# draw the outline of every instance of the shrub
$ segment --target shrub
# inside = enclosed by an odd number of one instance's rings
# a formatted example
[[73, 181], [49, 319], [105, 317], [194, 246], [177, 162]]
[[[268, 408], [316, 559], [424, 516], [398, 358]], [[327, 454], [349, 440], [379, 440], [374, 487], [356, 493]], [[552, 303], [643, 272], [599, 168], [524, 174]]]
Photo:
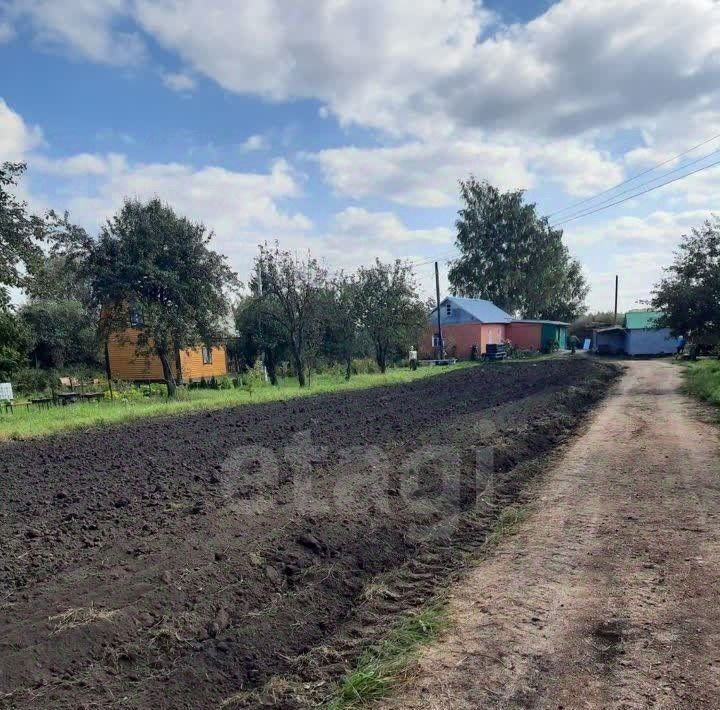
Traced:
[[370, 358], [361, 358], [352, 360], [352, 370], [353, 374], [376, 374], [380, 373], [380, 369], [374, 359]]
[[50, 389], [51, 383], [57, 376], [55, 371], [32, 368], [21, 368], [16, 371], [11, 379], [15, 391], [19, 394], [28, 395], [34, 393], [41, 393]]

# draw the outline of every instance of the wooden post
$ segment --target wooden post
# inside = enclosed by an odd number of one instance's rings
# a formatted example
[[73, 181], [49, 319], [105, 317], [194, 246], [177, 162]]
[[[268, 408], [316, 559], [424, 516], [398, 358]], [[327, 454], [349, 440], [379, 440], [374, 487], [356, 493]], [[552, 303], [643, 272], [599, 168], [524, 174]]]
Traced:
[[437, 359], [439, 360], [443, 359], [443, 342], [441, 322], [440, 299], [439, 272], [438, 262], [435, 262], [436, 293], [437, 317], [438, 334], [437, 355]]
[[113, 401], [112, 379], [109, 352], [108, 344], [108, 340], [106, 338], [105, 343], [105, 364], [106, 374], [108, 382], [108, 386], [110, 394], [110, 400]]
[[619, 278], [616, 274], [615, 281], [615, 289], [614, 312], [614, 316], [613, 325], [617, 325], [618, 303], [618, 296]]

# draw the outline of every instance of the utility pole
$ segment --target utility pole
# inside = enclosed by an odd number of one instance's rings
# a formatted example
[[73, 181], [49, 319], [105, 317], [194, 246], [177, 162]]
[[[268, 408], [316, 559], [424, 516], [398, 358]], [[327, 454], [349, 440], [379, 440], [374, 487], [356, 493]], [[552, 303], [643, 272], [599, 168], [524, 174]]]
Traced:
[[614, 316], [613, 325], [617, 325], [618, 303], [618, 294], [619, 278], [617, 274], [615, 277], [615, 289], [614, 312]]
[[437, 315], [438, 334], [437, 355], [437, 359], [439, 360], [443, 359], [443, 342], [441, 322], [440, 299], [439, 270], [438, 263], [436, 260], [435, 265], [436, 295]]

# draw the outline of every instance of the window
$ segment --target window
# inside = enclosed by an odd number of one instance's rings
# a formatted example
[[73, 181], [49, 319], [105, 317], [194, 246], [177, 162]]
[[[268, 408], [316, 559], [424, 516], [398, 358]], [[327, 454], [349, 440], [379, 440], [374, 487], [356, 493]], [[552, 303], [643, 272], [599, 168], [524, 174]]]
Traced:
[[432, 348], [436, 348], [440, 347], [441, 343], [440, 338], [438, 334], [434, 334], [432, 337]]
[[202, 360], [204, 365], [208, 365], [212, 364], [212, 349], [204, 346], [202, 348]]
[[129, 318], [130, 326], [136, 328], [140, 328], [145, 326], [143, 314], [141, 310], [137, 308], [132, 308], [130, 311]]
[[450, 302], [449, 301], [446, 305], [446, 314], [449, 318], [452, 314], [452, 306]]

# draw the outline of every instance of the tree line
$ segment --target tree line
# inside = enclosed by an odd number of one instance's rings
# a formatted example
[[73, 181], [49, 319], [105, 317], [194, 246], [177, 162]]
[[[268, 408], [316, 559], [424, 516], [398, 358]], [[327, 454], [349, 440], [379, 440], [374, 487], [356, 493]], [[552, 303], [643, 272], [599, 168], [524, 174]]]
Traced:
[[[51, 211], [42, 216], [33, 215], [16, 193], [26, 166], [16, 163], [0, 164], [0, 375], [4, 380], [21, 367], [56, 368], [77, 364], [102, 365], [103, 346], [110, 333], [124, 330], [133, 312], [143, 314], [137, 351], [159, 357], [170, 394], [176, 390], [173, 356], [185, 348], [229, 342], [232, 357], [243, 368], [262, 361], [270, 380], [276, 384], [280, 365], [287, 362], [303, 386], [309, 371], [323, 363], [340, 363], [349, 377], [354, 357], [373, 357], [381, 371], [417, 343], [431, 307], [421, 299], [412, 265], [402, 261], [383, 263], [378, 260], [351, 273], [330, 271], [318, 257], [286, 251], [277, 244], [261, 245], [250, 267], [250, 280], [243, 287], [224, 256], [211, 249], [213, 234], [205, 225], [180, 215], [159, 199], [127, 201], [93, 236], [66, 215]], [[504, 191], [472, 177], [459, 183], [461, 205], [456, 222], [456, 244], [459, 254], [449, 269], [450, 292], [456, 295], [488, 299], [516, 317], [572, 321], [584, 316], [588, 288], [580, 263], [569, 254], [561, 230], [553, 228], [521, 191]], [[720, 325], [720, 219], [715, 216], [683, 239], [675, 260], [653, 292], [651, 304], [665, 313], [663, 323], [678, 332], [708, 341], [717, 338]], [[12, 305], [8, 288], [21, 288], [26, 300], [19, 308]]]
[[[260, 245], [246, 293], [241, 296], [241, 284], [225, 257], [209, 247], [214, 234], [203, 224], [179, 215], [159, 198], [144, 202], [128, 199], [94, 237], [63, 214], [29, 215], [27, 205], [13, 195], [25, 166], [5, 163], [0, 174], [0, 375], [8, 376], [28, 362], [39, 367], [60, 367], [71, 364], [102, 364], [101, 351], [111, 334], [123, 333], [135, 317], [138, 353], [159, 358], [170, 396], [176, 392], [175, 356], [189, 347], [227, 343], [243, 367], [251, 367], [261, 359], [273, 384], [277, 383], [279, 363], [289, 361], [302, 387], [306, 384], [308, 369], [321, 361], [343, 363], [348, 378], [354, 357], [372, 355], [383, 373], [391, 359], [415, 344], [426, 321], [426, 306], [420, 298], [412, 268], [403, 262], [383, 263], [378, 261], [351, 274], [333, 273], [311, 254], [300, 256], [275, 246]], [[17, 309], [11, 305], [7, 288], [22, 287], [27, 301]]]

